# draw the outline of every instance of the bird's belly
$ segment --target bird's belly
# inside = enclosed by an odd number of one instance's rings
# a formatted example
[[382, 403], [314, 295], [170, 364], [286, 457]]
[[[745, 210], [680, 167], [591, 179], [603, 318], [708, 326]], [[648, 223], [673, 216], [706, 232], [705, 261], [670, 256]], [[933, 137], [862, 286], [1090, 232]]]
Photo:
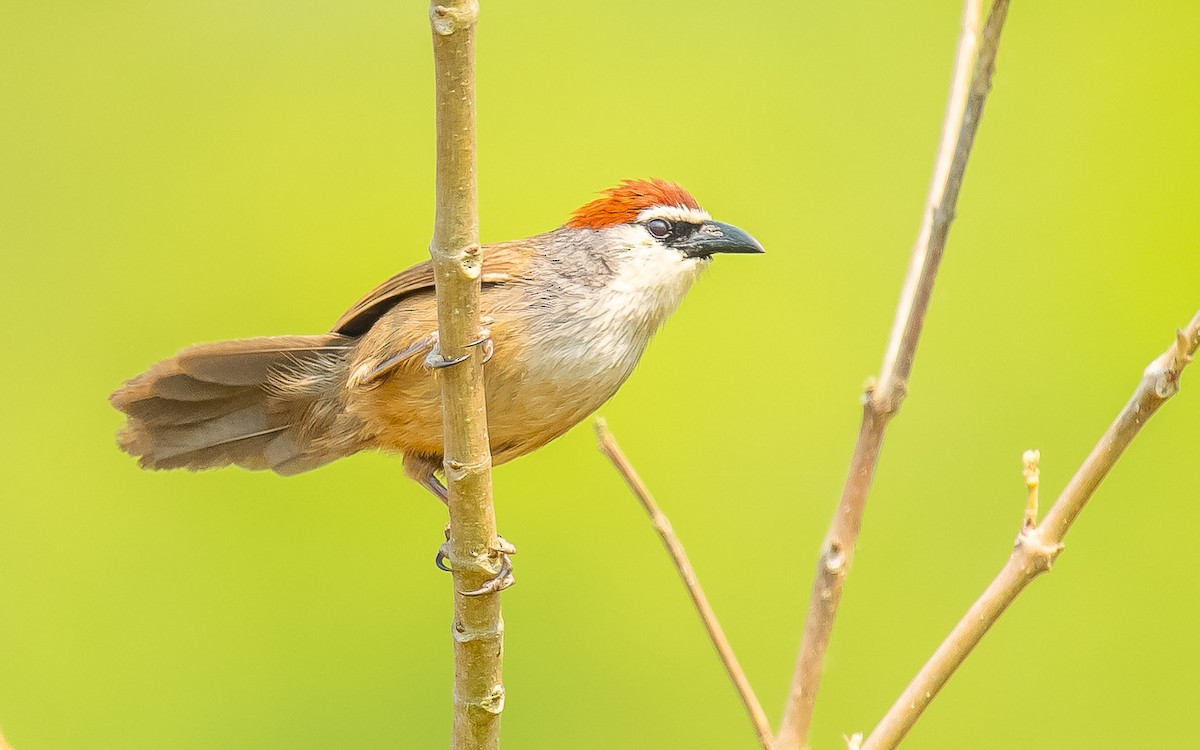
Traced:
[[[495, 464], [503, 463], [530, 452], [567, 432], [608, 400], [630, 374], [645, 345], [616, 335], [590, 336], [583, 332], [542, 337], [534, 344], [527, 337], [507, 335], [503, 326], [494, 326], [495, 355], [484, 367], [490, 443]], [[413, 367], [399, 373], [369, 397], [376, 406], [361, 410], [375, 415], [373, 432], [378, 445], [396, 450], [440, 456], [442, 449], [442, 421], [439, 386], [435, 373], [424, 367]]]
[[575, 343], [566, 348], [538, 347], [524, 366], [486, 371], [489, 429], [494, 463], [501, 463], [531, 451], [562, 435], [597, 409], [615, 393], [631, 372], [640, 352], [621, 352], [614, 358], [611, 351], [597, 351], [587, 344]]

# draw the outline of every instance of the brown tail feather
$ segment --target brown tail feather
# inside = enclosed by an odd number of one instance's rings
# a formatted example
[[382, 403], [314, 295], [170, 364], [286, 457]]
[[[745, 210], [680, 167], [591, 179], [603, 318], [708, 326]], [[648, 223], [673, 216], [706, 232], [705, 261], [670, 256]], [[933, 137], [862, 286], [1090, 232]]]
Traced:
[[311, 413], [336, 414], [335, 402], [346, 355], [353, 344], [353, 338], [331, 335], [274, 337], [222, 342], [189, 347], [173, 358], [160, 362], [128, 382], [109, 397], [113, 405], [129, 417], [118, 437], [118, 446], [139, 458], [142, 467], [156, 469], [188, 468], [194, 470], [230, 465], [294, 474], [321, 465], [355, 450], [338, 441], [322, 440], [321, 427], [308, 418]]
[[354, 340], [340, 335], [332, 334], [319, 336], [289, 336], [236, 340], [190, 347], [176, 356], [175, 361], [182, 372], [198, 380], [230, 386], [257, 386], [267, 382], [273, 370], [290, 361], [301, 362], [314, 360], [326, 355], [336, 356], [352, 348]]
[[118, 407], [132, 418], [136, 419], [147, 425], [155, 427], [167, 427], [194, 424], [223, 416], [261, 401], [263, 395], [255, 389], [245, 388], [229, 397], [199, 401], [169, 399], [157, 396], [131, 401]]

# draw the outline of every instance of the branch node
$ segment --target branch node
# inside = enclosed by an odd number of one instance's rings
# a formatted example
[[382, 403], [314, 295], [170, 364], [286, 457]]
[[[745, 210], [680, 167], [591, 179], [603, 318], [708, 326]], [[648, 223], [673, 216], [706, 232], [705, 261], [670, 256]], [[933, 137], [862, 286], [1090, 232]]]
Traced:
[[1020, 555], [1021, 569], [1031, 578], [1043, 572], [1051, 571], [1054, 562], [1066, 545], [1060, 542], [1048, 542], [1043, 538], [1042, 529], [1035, 528], [1025, 528], [1019, 533], [1015, 543], [1016, 552]]
[[478, 698], [470, 699], [465, 699], [455, 696], [455, 703], [466, 708], [468, 712], [476, 712], [481, 711], [492, 716], [499, 716], [503, 712], [505, 700], [505, 690], [503, 685], [498, 684], [493, 686], [486, 694]]
[[432, 27], [437, 35], [446, 36], [475, 25], [478, 17], [479, 8], [477, 0], [468, 0], [460, 5], [450, 6], [438, 5], [431, 7], [430, 16]]
[[861, 397], [862, 402], [864, 405], [869, 403], [874, 392], [878, 385], [878, 379], [872, 375], [867, 378], [863, 385], [863, 393]]
[[[472, 243], [458, 248], [441, 248], [431, 245], [430, 254], [440, 266], [439, 272], [443, 272], [445, 267], [448, 263], [455, 272], [460, 274], [466, 279], [472, 281], [482, 276], [482, 253], [480, 244]], [[500, 280], [507, 280], [507, 275], [500, 274], [505, 277]]]
[[447, 481], [456, 482], [461, 480], [473, 473], [480, 473], [487, 470], [490, 466], [490, 461], [466, 462], [453, 459], [446, 459], [442, 462]]
[[889, 418], [899, 411], [908, 393], [908, 384], [906, 378], [895, 376], [881, 384], [875, 383], [873, 378], [868, 381], [868, 390], [864, 393], [863, 402], [876, 416]]
[[468, 279], [473, 280], [480, 278], [482, 271], [482, 256], [481, 245], [477, 243], [473, 243], [460, 250], [458, 254], [458, 267], [462, 274]]
[[1190, 353], [1195, 348], [1191, 342], [1191, 334], [1181, 329], [1177, 329], [1176, 334], [1176, 341], [1173, 348], [1173, 356], [1175, 369], [1180, 370], [1188, 364], [1194, 360]]
[[[954, 206], [944, 202], [937, 205], [932, 208], [932, 217], [934, 226], [948, 226], [952, 223], [956, 216], [956, 212]], [[964, 115], [964, 121], [968, 122], [969, 113]]]
[[1196, 348], [1194, 340], [1197, 334], [1191, 330], [1196, 326], [1189, 326], [1189, 330], [1177, 329], [1175, 341], [1163, 355], [1151, 362], [1144, 372], [1144, 377], [1152, 383], [1154, 392], [1157, 397], [1166, 400], [1180, 390], [1180, 377], [1184, 368], [1194, 360], [1192, 355]]
[[840, 577], [845, 574], [846, 556], [842, 544], [836, 540], [829, 541], [825, 552], [822, 556], [822, 564], [826, 572], [833, 576]]
[[461, 620], [455, 620], [452, 629], [452, 637], [458, 643], [467, 643], [492, 640], [500, 641], [505, 630], [502, 619], [495, 628], [480, 628], [472, 629]]
[[847, 750], [861, 750], [864, 737], [862, 733], [860, 732], [848, 736], [844, 735], [843, 736], [847, 746]]

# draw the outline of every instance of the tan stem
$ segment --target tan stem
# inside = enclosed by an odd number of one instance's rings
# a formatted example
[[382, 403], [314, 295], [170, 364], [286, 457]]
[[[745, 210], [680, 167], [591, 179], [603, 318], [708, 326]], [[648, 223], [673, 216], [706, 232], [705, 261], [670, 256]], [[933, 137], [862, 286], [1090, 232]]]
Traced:
[[898, 745], [953, 674], [996, 621], [1031, 581], [1049, 569], [1062, 548], [1065, 535], [1097, 488], [1150, 417], [1178, 390], [1180, 375], [1200, 345], [1200, 311], [1179, 334], [1175, 343], [1147, 367], [1138, 388], [1063, 491], [1040, 524], [1034, 526], [1024, 525], [1006, 564], [896, 701], [863, 745], [863, 750], [887, 750]]
[[661, 510], [629, 460], [622, 451], [604, 421], [600, 418], [595, 425], [600, 449], [622, 476], [645, 510], [669, 555], [674, 563], [715, 649], [743, 703], [762, 746], [767, 750], [772, 746], [773, 734], [769, 721], [722, 628], [701, 586], [684, 549], [667, 517]]
[[986, 23], [982, 25], [982, 0], [966, 0], [951, 89], [938, 153], [923, 220], [897, 310], [879, 379], [865, 395], [863, 418], [844, 489], [820, 553], [798, 658], [775, 750], [797, 750], [808, 747], [810, 728], [823, 666], [849, 566], [852, 561], [868, 495], [887, 426], [906, 395], [912, 365], [968, 161], [990, 86], [999, 39], [1009, 0], [995, 0]]
[[468, 597], [458, 592], [476, 590], [500, 572], [492, 484], [481, 347], [468, 346], [480, 337], [480, 252], [477, 203], [474, 68], [474, 30], [479, 7], [475, 0], [447, 0], [430, 6], [436, 85], [437, 164], [436, 220], [430, 250], [435, 274], [439, 324], [438, 355], [449, 361], [466, 354], [467, 361], [438, 370], [442, 390], [445, 470], [449, 493], [450, 534], [448, 556], [453, 568], [454, 596], [453, 636], [455, 665], [452, 750], [494, 750], [498, 747], [500, 718], [505, 695], [502, 679], [503, 624], [498, 593]]

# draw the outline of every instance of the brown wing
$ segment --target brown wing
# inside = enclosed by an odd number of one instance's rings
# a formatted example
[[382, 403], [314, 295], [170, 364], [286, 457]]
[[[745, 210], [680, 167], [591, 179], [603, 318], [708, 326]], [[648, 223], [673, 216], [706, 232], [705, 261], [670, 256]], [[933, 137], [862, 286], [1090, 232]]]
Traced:
[[[434, 276], [431, 261], [424, 261], [388, 279], [357, 302], [337, 321], [331, 332], [348, 336], [361, 336], [373, 326], [375, 322], [403, 299], [416, 294], [434, 289]], [[513, 242], [484, 246], [483, 253], [482, 283], [485, 289], [496, 284], [502, 284], [523, 276], [534, 251], [532, 247], [524, 243]]]

